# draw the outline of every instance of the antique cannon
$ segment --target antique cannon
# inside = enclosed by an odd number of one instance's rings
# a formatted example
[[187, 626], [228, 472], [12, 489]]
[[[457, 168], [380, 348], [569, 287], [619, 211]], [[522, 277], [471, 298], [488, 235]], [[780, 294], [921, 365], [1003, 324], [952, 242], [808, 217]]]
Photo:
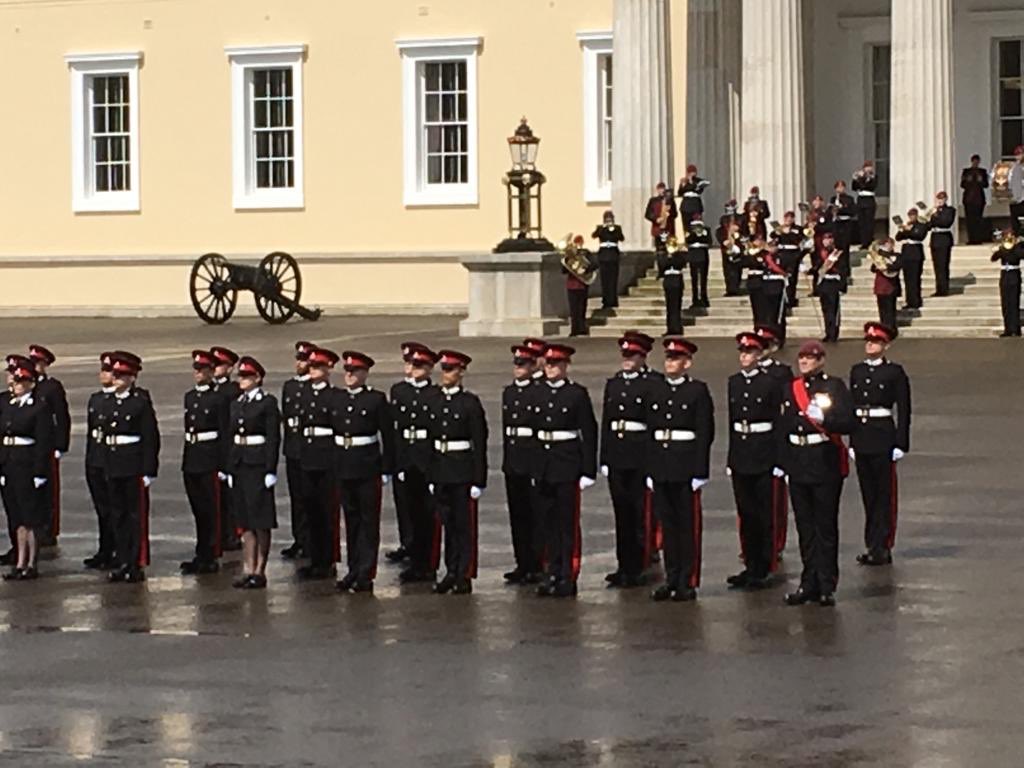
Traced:
[[208, 253], [199, 258], [192, 267], [190, 279], [190, 295], [193, 306], [200, 319], [211, 324], [223, 324], [234, 314], [240, 289], [253, 292], [258, 313], [270, 324], [283, 324], [296, 314], [304, 319], [314, 321], [320, 318], [322, 312], [318, 307], [310, 309], [300, 304], [302, 282], [298, 264], [290, 254], [283, 252], [273, 252], [262, 259], [257, 266], [233, 264], [220, 254]]

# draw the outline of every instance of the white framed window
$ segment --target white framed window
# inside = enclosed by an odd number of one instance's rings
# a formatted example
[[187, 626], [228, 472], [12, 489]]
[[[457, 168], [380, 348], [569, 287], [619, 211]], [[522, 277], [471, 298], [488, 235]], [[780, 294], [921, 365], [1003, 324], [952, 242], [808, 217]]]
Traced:
[[586, 202], [610, 202], [612, 191], [612, 134], [613, 126], [612, 103], [613, 73], [612, 32], [584, 32], [576, 34], [583, 52], [583, 102], [584, 198]]
[[71, 76], [71, 103], [72, 211], [77, 212], [135, 212], [140, 210], [139, 133], [139, 85], [138, 78], [141, 52], [102, 54], [73, 54], [65, 57]]
[[258, 47], [229, 47], [225, 49], [231, 65], [232, 99], [232, 150], [233, 206], [237, 209], [291, 209], [304, 207], [303, 164], [303, 63], [306, 45]]
[[891, 44], [869, 44], [867, 51], [868, 56], [867, 69], [867, 97], [868, 103], [866, 132], [867, 144], [867, 157], [873, 160], [878, 181], [876, 193], [880, 198], [888, 198], [890, 189], [890, 118]]
[[1024, 143], [1024, 39], [1005, 39], [995, 41], [996, 49], [996, 75], [995, 79], [997, 91], [996, 104], [996, 154], [1001, 160], [1013, 159], [1014, 149]]
[[401, 55], [403, 91], [403, 126], [404, 206], [441, 206], [474, 205], [478, 203], [477, 57], [482, 38], [400, 40], [396, 43]]

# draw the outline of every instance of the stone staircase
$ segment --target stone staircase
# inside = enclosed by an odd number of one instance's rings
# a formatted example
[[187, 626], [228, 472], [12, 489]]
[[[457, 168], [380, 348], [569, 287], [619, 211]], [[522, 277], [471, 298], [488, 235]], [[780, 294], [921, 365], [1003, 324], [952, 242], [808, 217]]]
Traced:
[[[954, 247], [952, 258], [951, 296], [929, 299], [934, 289], [934, 277], [927, 251], [923, 283], [924, 305], [918, 316], [902, 311], [899, 317], [901, 334], [909, 338], [995, 337], [1002, 329], [998, 289], [999, 267], [990, 260], [993, 245], [965, 246]], [[594, 336], [616, 336], [628, 329], [638, 329], [659, 337], [665, 330], [663, 290], [653, 267], [621, 298], [619, 308], [608, 311], [597, 309], [590, 314], [590, 330]], [[724, 297], [724, 280], [717, 251], [713, 251], [708, 291], [711, 306], [706, 315], [694, 315], [684, 310], [684, 334], [696, 338], [728, 337], [750, 327], [752, 323], [747, 296]], [[877, 320], [877, 305], [872, 290], [874, 277], [863, 252], [855, 251], [851, 255], [852, 283], [842, 301], [841, 338], [858, 337], [864, 321]], [[798, 307], [794, 308], [788, 322], [789, 338], [818, 338], [823, 335], [819, 303], [808, 296], [808, 284], [801, 279]], [[683, 305], [688, 307], [690, 295], [689, 275], [687, 271]], [[595, 295], [591, 300], [591, 307], [600, 301]], [[561, 331], [568, 333], [567, 324]]]

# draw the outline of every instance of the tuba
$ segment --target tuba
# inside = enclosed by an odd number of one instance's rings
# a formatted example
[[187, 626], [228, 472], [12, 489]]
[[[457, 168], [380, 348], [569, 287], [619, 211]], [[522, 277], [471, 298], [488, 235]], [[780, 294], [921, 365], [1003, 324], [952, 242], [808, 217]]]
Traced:
[[582, 247], [583, 241], [581, 236], [574, 237], [570, 232], [565, 238], [556, 244], [556, 250], [561, 255], [560, 264], [568, 273], [588, 286], [595, 282], [597, 275], [597, 266], [589, 257], [588, 252]]
[[881, 249], [882, 241], [875, 240], [871, 243], [868, 249], [868, 258], [875, 267], [884, 277], [892, 279], [898, 276], [899, 270], [894, 268], [896, 261], [896, 253], [889, 254], [883, 253]]

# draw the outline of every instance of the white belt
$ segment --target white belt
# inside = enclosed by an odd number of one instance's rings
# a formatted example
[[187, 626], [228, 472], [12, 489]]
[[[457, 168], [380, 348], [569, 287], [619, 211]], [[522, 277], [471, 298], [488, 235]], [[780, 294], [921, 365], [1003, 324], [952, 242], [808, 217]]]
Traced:
[[468, 451], [472, 449], [472, 442], [468, 440], [434, 440], [434, 450], [441, 453], [458, 452]]
[[733, 430], [738, 433], [744, 434], [759, 433], [765, 433], [773, 431], [773, 422], [733, 422]]
[[682, 270], [676, 269], [668, 269], [663, 272], [663, 276], [670, 276], [679, 275], [683, 274]]
[[417, 429], [407, 428], [402, 431], [402, 438], [410, 441], [419, 440], [427, 439], [427, 429]]
[[943, 228], [936, 227], [932, 227], [932, 233], [952, 233], [952, 228], [948, 228], [942, 227]]
[[775, 273], [770, 274], [766, 275], [765, 274], [763, 279], [768, 280], [774, 280], [783, 281], [787, 279], [787, 275], [782, 275]]
[[334, 435], [334, 431], [332, 428], [319, 426], [311, 426], [303, 429], [302, 434], [307, 437], [330, 437]]
[[362, 435], [352, 436], [334, 435], [334, 441], [337, 446], [347, 449], [351, 447], [362, 447], [372, 445], [378, 443], [378, 434], [372, 435]]
[[826, 436], [818, 433], [803, 435], [789, 434], [789, 440], [790, 444], [799, 446], [816, 445], [821, 444], [830, 440]]
[[35, 441], [34, 438], [17, 436], [3, 436], [3, 446], [17, 446], [21, 447], [34, 445]]
[[236, 435], [234, 437], [234, 444], [242, 446], [253, 446], [264, 445], [266, 442], [266, 437], [263, 435]]
[[915, 245], [919, 246], [923, 245], [923, 241], [911, 240], [903, 240], [904, 245]]
[[875, 192], [871, 191], [857, 191], [858, 196], [865, 197], [863, 196], [870, 197], [875, 197]]
[[611, 421], [610, 429], [615, 432], [640, 432], [645, 431], [649, 428], [645, 423], [628, 420]]
[[837, 221], [852, 221], [854, 217], [848, 216], [838, 216], [836, 217]]
[[510, 437], [533, 437], [533, 429], [529, 427], [505, 427], [505, 436]]
[[855, 412], [858, 417], [865, 418], [863, 417], [878, 418], [891, 417], [893, 414], [892, 409], [883, 407], [871, 407], [869, 408], [857, 408]]
[[617, 248], [619, 247], [618, 243], [614, 242], [601, 242], [599, 248]]
[[799, 250], [801, 246], [793, 244], [779, 244], [777, 247], [778, 250]]
[[701, 197], [700, 193], [696, 192], [688, 191], [683, 193], [683, 197]]
[[105, 439], [106, 444], [114, 446], [119, 445], [124, 445], [140, 443], [142, 439], [140, 435], [107, 435]]
[[821, 277], [822, 280], [842, 280], [842, 275], [830, 273], [822, 276]]
[[1000, 270], [1007, 271], [1019, 271], [1022, 267], [1019, 265], [1002, 265]]
[[748, 276], [762, 276], [764, 273], [762, 269], [748, 269], [747, 272]]
[[206, 431], [202, 432], [189, 432], [185, 433], [184, 438], [186, 443], [191, 444], [214, 441], [218, 438], [220, 432], [214, 431]]
[[538, 430], [536, 434], [538, 439], [544, 442], [564, 442], [578, 439], [580, 435], [578, 431], [570, 430], [554, 430], [552, 431]]
[[692, 441], [696, 439], [696, 433], [688, 430], [654, 430], [654, 439], [657, 441]]

